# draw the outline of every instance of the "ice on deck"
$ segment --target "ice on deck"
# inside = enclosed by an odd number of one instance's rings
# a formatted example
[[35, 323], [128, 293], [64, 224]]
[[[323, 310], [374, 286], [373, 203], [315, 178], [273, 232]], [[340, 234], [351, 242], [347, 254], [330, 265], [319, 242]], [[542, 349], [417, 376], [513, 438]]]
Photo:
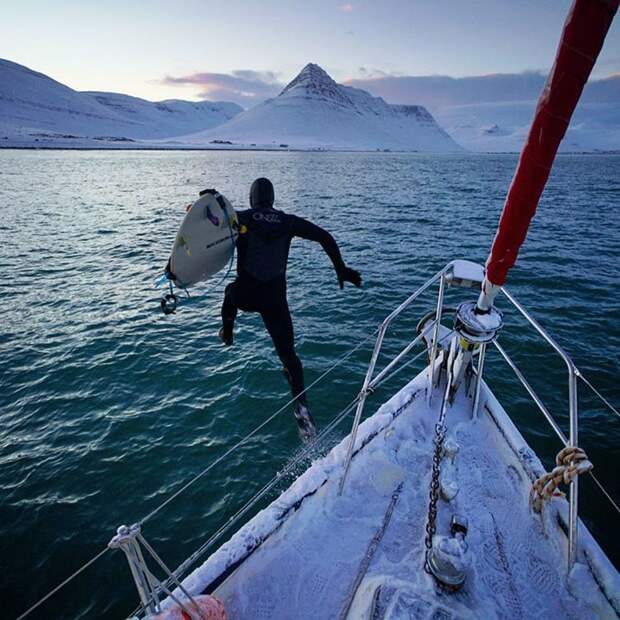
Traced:
[[[616, 616], [586, 567], [577, 566], [572, 587], [581, 594], [576, 599], [566, 587], [566, 538], [557, 521], [557, 504], [564, 500], [553, 500], [540, 517], [531, 512], [528, 501], [530, 478], [522, 461], [537, 465], [537, 458], [526, 447], [520, 461], [487, 412], [474, 422], [470, 418], [471, 401], [462, 396], [447, 413], [448, 437], [460, 445], [452, 475], [459, 491], [450, 504], [440, 499], [437, 533], [447, 533], [449, 520], [455, 511], [469, 518], [469, 565], [466, 584], [457, 594], [443, 594], [424, 570], [424, 543], [434, 431], [439, 395], [434, 398], [432, 411], [427, 407], [423, 389], [424, 376], [419, 376], [361, 426], [358, 445], [375, 435], [354, 458], [343, 496], [337, 494], [340, 470], [346, 445], [344, 441], [295, 482], [286, 492], [192, 575], [193, 588], [208, 584], [220, 562], [253, 537], [272, 528], [277, 508], [290, 504], [291, 494], [303, 497], [310, 489], [317, 489], [234, 572], [216, 591], [234, 620], [338, 618], [368, 546], [379, 527], [396, 486], [403, 481], [403, 490], [383, 539], [358, 590], [348, 619], [369, 618], [372, 605], [374, 619], [429, 618], [611, 618]], [[484, 388], [483, 394], [498, 403]], [[403, 411], [396, 417], [390, 414], [399, 409]]]

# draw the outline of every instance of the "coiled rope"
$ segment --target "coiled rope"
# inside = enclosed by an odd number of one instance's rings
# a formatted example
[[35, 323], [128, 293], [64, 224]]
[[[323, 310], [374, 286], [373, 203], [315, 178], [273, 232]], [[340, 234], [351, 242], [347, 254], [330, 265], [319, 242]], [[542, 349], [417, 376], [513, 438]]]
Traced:
[[568, 485], [577, 476], [593, 469], [593, 464], [589, 461], [585, 452], [582, 448], [575, 446], [566, 446], [556, 455], [556, 466], [551, 472], [543, 474], [533, 484], [531, 492], [531, 501], [533, 509], [537, 512], [541, 512], [545, 501], [549, 499], [553, 496], [564, 496], [564, 493], [558, 491], [559, 484], [563, 484]]

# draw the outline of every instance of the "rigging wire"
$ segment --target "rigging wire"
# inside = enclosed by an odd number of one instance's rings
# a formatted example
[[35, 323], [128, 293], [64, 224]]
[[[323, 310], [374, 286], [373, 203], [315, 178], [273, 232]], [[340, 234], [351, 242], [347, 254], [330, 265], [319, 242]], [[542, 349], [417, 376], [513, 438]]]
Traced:
[[[210, 546], [226, 533], [233, 525], [284, 478], [293, 471], [295, 467], [315, 449], [346, 417], [352, 411], [360, 397], [359, 393], [346, 407], [342, 409], [330, 423], [320, 431], [315, 441], [307, 445], [258, 491], [205, 542], [172, 573], [179, 580], [189, 567], [201, 558]], [[425, 348], [403, 365], [387, 375], [375, 386], [375, 390], [382, 385], [423, 356], [427, 352]], [[455, 332], [451, 331], [442, 338], [439, 342], [443, 341]], [[168, 587], [172, 582], [172, 576], [165, 583]], [[409, 405], [411, 401], [406, 401], [405, 406]], [[139, 611], [139, 606], [134, 612]]]
[[607, 498], [614, 508], [620, 515], [620, 508], [618, 505], [606, 490], [600, 481], [595, 476], [592, 471], [588, 471], [589, 474], [602, 492]]
[[589, 380], [584, 376], [580, 370], [577, 370], [577, 376], [589, 386], [590, 388], [599, 398], [613, 413], [620, 418], [620, 411], [613, 406]]
[[[614, 414], [620, 418], [620, 413], [601, 393], [582, 373], [579, 369], [576, 370], [577, 377], [581, 379], [595, 394]], [[587, 472], [616, 511], [620, 515], [620, 507], [604, 487], [592, 471]]]
[[[352, 410], [358, 398], [357, 396], [338, 414], [334, 420], [319, 433], [316, 440], [307, 446], [298, 454], [281, 470], [258, 491], [187, 559], [173, 571], [173, 575], [178, 579], [196, 562], [202, 557], [209, 547], [220, 538], [246, 513], [286, 476], [291, 473], [298, 464], [312, 452], [318, 445]], [[164, 585], [169, 587], [172, 582], [172, 577], [168, 577]], [[134, 611], [134, 615], [141, 608], [139, 607]]]
[[174, 493], [155, 508], [138, 522], [141, 526], [158, 513], [187, 489], [194, 484], [228, 456], [260, 431], [288, 407], [295, 402], [298, 397], [305, 393], [352, 355], [378, 331], [376, 330], [364, 338], [352, 349], [340, 358], [331, 366], [294, 398], [291, 399], [283, 405], [265, 420], [232, 446], [204, 469], [183, 485]]
[[[139, 522], [141, 525], [154, 516], [172, 501], [230, 454], [258, 432], [296, 400], [292, 398], [252, 431], [233, 446], [201, 472], [189, 481], [171, 496], [147, 515]], [[23, 620], [46, 601], [104, 555], [110, 549], [106, 547], [79, 568], [20, 615], [16, 620]], [[363, 346], [378, 331], [376, 330], [364, 338], [354, 347], [341, 357], [300, 393], [301, 395], [315, 385]], [[339, 422], [344, 418], [343, 411], [335, 418]], [[333, 422], [324, 429], [324, 431], [331, 430]], [[323, 430], [318, 437], [324, 437]], [[317, 445], [313, 443], [309, 448]], [[306, 452], [302, 451], [304, 457]], [[297, 462], [302, 457], [298, 457]], [[357, 398], [352, 403], [356, 402]]]
[[84, 571], [104, 555], [109, 549], [106, 547], [84, 564], [68, 577], [45, 595], [42, 597], [34, 604], [19, 616], [16, 620], [21, 620], [26, 617], [39, 607], [57, 592], [76, 577]]

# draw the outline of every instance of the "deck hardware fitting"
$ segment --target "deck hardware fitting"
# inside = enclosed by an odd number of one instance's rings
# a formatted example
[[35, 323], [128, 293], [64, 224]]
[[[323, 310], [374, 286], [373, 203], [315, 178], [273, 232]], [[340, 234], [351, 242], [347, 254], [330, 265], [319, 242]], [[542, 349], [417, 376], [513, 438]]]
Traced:
[[[193, 620], [207, 620], [195, 600], [182, 584], [174, 576], [158, 555], [142, 535], [140, 524], [136, 523], [130, 526], [122, 525], [117, 529], [117, 533], [108, 544], [109, 549], [120, 549], [125, 553], [140, 599], [142, 609], [151, 616], [161, 613], [162, 609], [159, 596], [162, 592], [172, 599], [183, 611], [185, 615]], [[172, 579], [191, 604], [192, 610], [178, 599], [166, 585], [158, 580], [148, 567], [144, 558], [142, 547], [149, 553], [156, 562]]]

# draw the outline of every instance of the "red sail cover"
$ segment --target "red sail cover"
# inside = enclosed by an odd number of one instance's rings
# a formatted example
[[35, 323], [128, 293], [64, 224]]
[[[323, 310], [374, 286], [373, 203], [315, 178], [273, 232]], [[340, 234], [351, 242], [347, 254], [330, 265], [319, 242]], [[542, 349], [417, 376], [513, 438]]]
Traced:
[[587, 81], [619, 5], [619, 0], [575, 0], [567, 18], [557, 52], [555, 62], [538, 102], [535, 116], [507, 196], [497, 231], [486, 266], [487, 270], [486, 277], [493, 285], [504, 285], [509, 269], [514, 265], [546, 183], [560, 143], [565, 133], [584, 86]]

